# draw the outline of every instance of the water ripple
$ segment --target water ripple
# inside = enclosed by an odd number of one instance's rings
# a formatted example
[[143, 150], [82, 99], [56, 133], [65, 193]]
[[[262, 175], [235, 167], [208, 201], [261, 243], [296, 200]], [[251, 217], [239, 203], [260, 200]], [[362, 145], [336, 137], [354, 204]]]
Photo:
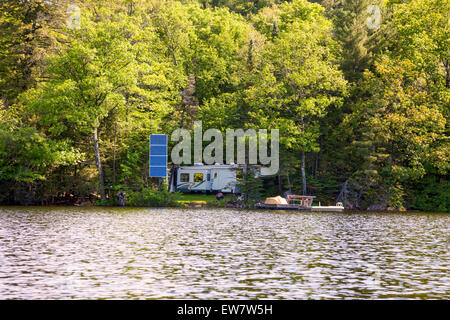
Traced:
[[450, 299], [449, 259], [448, 244], [450, 215], [417, 213], [347, 213], [269, 212], [222, 210], [99, 208], [0, 208], [0, 299], [281, 299], [351, 299], [371, 298]]

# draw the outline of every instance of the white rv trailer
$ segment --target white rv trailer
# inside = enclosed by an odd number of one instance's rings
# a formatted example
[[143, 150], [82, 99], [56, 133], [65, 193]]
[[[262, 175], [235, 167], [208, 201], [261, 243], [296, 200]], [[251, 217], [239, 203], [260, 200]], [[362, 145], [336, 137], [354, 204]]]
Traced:
[[238, 171], [243, 170], [243, 166], [234, 164], [220, 164], [210, 165], [196, 164], [193, 166], [181, 166], [176, 168], [172, 172], [169, 191], [178, 191], [187, 193], [194, 192], [210, 192], [214, 193], [218, 192], [231, 193], [240, 193], [237, 178], [240, 173]]

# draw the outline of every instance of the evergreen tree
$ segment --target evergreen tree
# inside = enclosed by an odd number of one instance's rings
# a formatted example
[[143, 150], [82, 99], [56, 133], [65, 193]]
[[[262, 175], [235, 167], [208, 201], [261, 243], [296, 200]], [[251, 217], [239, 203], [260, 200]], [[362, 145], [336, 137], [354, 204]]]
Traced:
[[54, 3], [48, 1], [32, 0], [25, 2], [20, 0], [0, 1], [0, 97], [6, 106], [13, 104], [19, 94], [32, 87], [45, 72], [43, 63], [48, 54], [55, 51], [61, 38], [60, 29], [65, 21], [65, 8], [62, 1]]

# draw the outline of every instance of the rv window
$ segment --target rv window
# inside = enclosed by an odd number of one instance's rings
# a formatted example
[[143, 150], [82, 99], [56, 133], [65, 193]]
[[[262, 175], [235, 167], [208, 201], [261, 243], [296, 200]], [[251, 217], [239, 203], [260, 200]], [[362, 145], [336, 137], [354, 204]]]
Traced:
[[214, 174], [214, 179], [217, 179], [218, 175], [218, 174], [216, 171]]
[[243, 171], [242, 169], [238, 169], [236, 172], [236, 180], [241, 181], [243, 180]]
[[207, 175], [207, 181], [210, 181], [211, 180], [211, 176], [209, 172]]
[[189, 182], [189, 174], [187, 173], [181, 173], [181, 177], [180, 178], [181, 182]]
[[203, 182], [203, 174], [201, 173], [195, 173], [194, 176], [194, 182]]

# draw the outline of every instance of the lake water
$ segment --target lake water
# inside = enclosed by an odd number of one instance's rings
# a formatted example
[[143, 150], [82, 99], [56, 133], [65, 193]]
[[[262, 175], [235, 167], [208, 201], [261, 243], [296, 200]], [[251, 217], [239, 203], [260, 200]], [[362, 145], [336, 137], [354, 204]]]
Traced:
[[71, 208], [1, 207], [0, 212], [0, 299], [276, 299], [408, 298], [421, 299], [450, 299], [450, 277], [449, 236], [450, 214], [412, 213], [331, 213], [256, 211], [241, 211], [230, 209]]

